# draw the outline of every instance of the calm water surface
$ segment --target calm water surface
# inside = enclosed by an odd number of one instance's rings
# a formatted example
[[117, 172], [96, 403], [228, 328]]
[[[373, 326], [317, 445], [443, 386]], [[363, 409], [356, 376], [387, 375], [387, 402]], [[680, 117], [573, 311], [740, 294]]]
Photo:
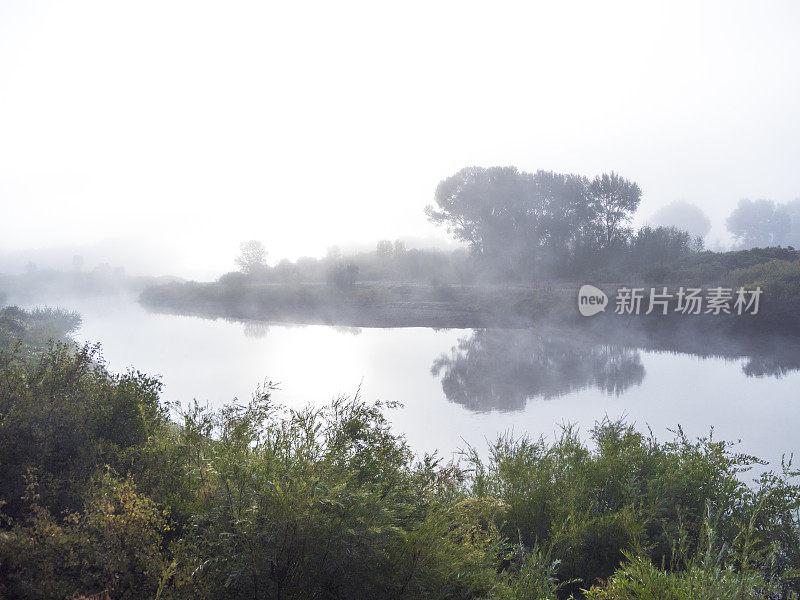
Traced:
[[129, 367], [162, 377], [165, 399], [186, 403], [194, 400], [219, 406], [236, 398], [245, 401], [265, 379], [280, 385], [273, 398], [287, 406], [322, 405], [337, 395], [352, 395], [359, 387], [364, 398], [401, 402], [404, 406], [389, 412], [395, 427], [418, 452], [438, 450], [446, 456], [469, 444], [485, 450], [487, 441], [504, 432], [552, 437], [562, 423], [575, 423], [586, 433], [599, 419], [625, 416], [642, 429], [648, 426], [663, 440], [678, 424], [691, 436], [707, 435], [712, 425], [717, 439], [741, 440], [740, 449], [779, 464], [781, 455], [797, 448], [800, 413], [800, 371], [789, 370], [779, 375], [747, 376], [749, 359], [701, 358], [688, 354], [636, 349], [623, 349], [581, 343], [566, 335], [542, 335], [529, 331], [398, 329], [358, 329], [311, 325], [268, 325], [149, 313], [133, 301], [116, 298], [99, 301], [62, 301], [50, 303], [81, 312], [84, 324], [75, 337], [82, 342], [100, 342], [110, 370], [122, 371]]

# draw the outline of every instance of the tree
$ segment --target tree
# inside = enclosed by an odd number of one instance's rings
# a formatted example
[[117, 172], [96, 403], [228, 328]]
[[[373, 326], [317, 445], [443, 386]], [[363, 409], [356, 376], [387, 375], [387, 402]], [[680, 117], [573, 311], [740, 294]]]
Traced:
[[726, 221], [727, 230], [733, 235], [740, 246], [745, 248], [777, 246], [785, 243], [791, 228], [790, 216], [785, 206], [779, 205], [772, 201], [763, 199], [755, 200], [742, 199]]
[[703, 210], [693, 204], [681, 201], [676, 201], [665, 206], [660, 209], [650, 218], [650, 222], [656, 226], [675, 227], [681, 230], [686, 231], [694, 238], [701, 237], [705, 237], [711, 229], [711, 223], [708, 217]]
[[588, 194], [589, 200], [597, 216], [597, 220], [600, 227], [602, 246], [608, 248], [625, 238], [629, 232], [625, 226], [631, 219], [641, 200], [642, 191], [637, 184], [623, 178], [614, 172], [609, 174], [605, 173], [596, 177], [588, 187]]
[[389, 240], [382, 240], [377, 243], [376, 250], [376, 254], [379, 258], [384, 259], [391, 258], [393, 251], [393, 243]]
[[350, 261], [345, 262], [341, 260], [329, 266], [326, 275], [326, 280], [328, 284], [342, 291], [348, 290], [354, 287], [358, 276], [359, 268], [356, 264]]
[[235, 262], [240, 271], [247, 275], [253, 275], [266, 268], [266, 259], [267, 253], [262, 242], [255, 240], [240, 243], [240, 253]]
[[645, 226], [640, 229], [632, 240], [633, 260], [640, 265], [649, 266], [668, 263], [692, 252], [696, 245], [689, 233], [676, 227], [655, 227]]
[[592, 182], [579, 175], [539, 171], [532, 173], [521, 172], [514, 167], [469, 167], [442, 181], [436, 189], [435, 204], [425, 208], [430, 222], [445, 226], [458, 240], [466, 242], [474, 254], [486, 260], [495, 268], [521, 275], [531, 274], [544, 268], [561, 272], [568, 266], [586, 268], [600, 250], [626, 240], [631, 231], [624, 227], [642, 199], [639, 186], [613, 173], [599, 176]]
[[510, 241], [508, 234], [523, 227], [521, 221], [527, 211], [526, 207], [532, 202], [525, 202], [524, 175], [514, 167], [468, 167], [439, 183], [435, 193], [436, 206], [429, 205], [425, 211], [430, 221], [438, 225], [443, 225], [459, 240], [467, 243], [472, 251], [479, 255], [491, 251], [496, 242], [503, 239]]
[[795, 248], [800, 248], [800, 197], [784, 205], [787, 213], [790, 219], [790, 228], [785, 241], [787, 245], [791, 245]]

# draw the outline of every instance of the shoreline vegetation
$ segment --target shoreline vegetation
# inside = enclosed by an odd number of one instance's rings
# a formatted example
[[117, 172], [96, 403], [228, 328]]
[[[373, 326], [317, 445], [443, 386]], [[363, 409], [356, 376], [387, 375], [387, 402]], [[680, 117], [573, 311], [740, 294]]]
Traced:
[[[650, 328], [673, 328], [679, 324], [719, 333], [734, 332], [784, 332], [800, 328], [800, 299], [774, 299], [767, 287], [757, 315], [686, 315], [671, 311], [664, 315], [657, 313], [647, 316], [649, 289], [666, 287], [674, 293], [678, 286], [666, 284], [633, 286], [644, 288], [645, 294], [640, 315], [617, 315], [611, 303], [603, 313], [590, 317], [581, 317], [577, 309], [578, 283], [555, 282], [538, 286], [511, 285], [447, 286], [392, 282], [360, 283], [347, 291], [332, 290], [323, 283], [302, 283], [290, 284], [268, 283], [228, 286], [218, 283], [185, 282], [148, 287], [139, 295], [139, 302], [150, 311], [228, 319], [377, 328], [410, 327], [453, 328], [523, 328], [542, 324], [586, 327], [611, 331], [616, 327], [640, 324]], [[617, 286], [598, 284], [611, 297]], [[753, 289], [758, 283], [748, 283], [745, 289]]]
[[68, 339], [78, 316], [55, 310], [28, 312], [5, 307], [0, 316], [0, 597], [59, 599], [108, 589], [113, 599], [194, 598], [334, 599], [379, 598], [538, 600], [574, 597], [594, 600], [792, 598], [800, 591], [800, 486], [790, 461], [746, 484], [748, 467], [762, 462], [712, 435], [692, 441], [677, 428], [672, 439], [661, 441], [620, 420], [596, 423], [587, 440], [569, 425], [554, 440], [501, 436], [491, 444], [488, 459], [468, 447], [457, 461], [446, 462], [436, 455], [416, 456], [390, 426], [391, 406], [343, 397], [324, 407], [288, 411], [275, 403], [268, 383], [249, 402], [218, 409], [171, 405], [161, 398], [159, 381], [134, 370], [117, 375], [105, 369], [97, 347], [79, 347]]
[[[306, 278], [296, 274], [292, 281], [280, 281], [282, 266], [251, 274], [228, 273], [215, 282], [176, 282], [146, 287], [139, 296], [139, 302], [148, 309], [160, 312], [248, 320], [369, 327], [423, 327], [448, 328], [525, 327], [543, 324], [587, 327], [611, 332], [621, 325], [641, 325], [650, 329], [688, 327], [711, 333], [786, 333], [800, 328], [800, 253], [790, 248], [766, 248], [722, 253], [702, 252], [659, 267], [660, 280], [648, 280], [635, 273], [616, 272], [616, 284], [605, 284], [589, 278], [582, 280], [539, 280], [535, 285], [518, 281], [465, 283], [436, 279], [430, 282], [419, 280], [396, 281], [390, 278], [356, 281], [356, 273], [361, 271], [357, 262], [351, 264], [352, 279], [343, 283], [334, 279], [322, 280], [313, 276], [324, 269], [324, 263], [307, 270]], [[684, 315], [671, 310], [666, 314], [645, 315], [649, 305], [649, 288], [660, 290], [665, 287], [674, 294], [679, 287], [711, 288], [718, 286], [751, 290], [757, 287], [763, 291], [757, 315]], [[580, 317], [577, 308], [577, 289], [587, 281], [604, 289], [610, 298], [606, 311], [589, 318]], [[640, 315], [615, 315], [613, 292], [623, 286], [644, 288], [645, 294]], [[336, 259], [327, 266], [328, 271], [342, 270], [341, 259]], [[362, 255], [361, 262], [371, 259]], [[469, 279], [479, 279], [474, 273]]]

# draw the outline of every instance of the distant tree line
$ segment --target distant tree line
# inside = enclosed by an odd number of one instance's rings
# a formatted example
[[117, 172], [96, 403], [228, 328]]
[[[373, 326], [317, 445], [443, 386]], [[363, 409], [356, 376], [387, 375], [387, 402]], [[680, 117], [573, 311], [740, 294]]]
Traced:
[[451, 252], [435, 249], [408, 249], [402, 240], [380, 240], [373, 251], [343, 256], [337, 247], [331, 247], [324, 258], [303, 257], [295, 261], [284, 259], [273, 266], [267, 264], [263, 243], [256, 241], [245, 242], [236, 261], [239, 270], [227, 273], [220, 277], [219, 282], [229, 286], [245, 285], [249, 283], [273, 283], [277, 284], [318, 283], [324, 284], [334, 290], [345, 291], [354, 288], [357, 282], [392, 281], [422, 282], [426, 284], [449, 283], [467, 283], [474, 278], [473, 262], [466, 251], [458, 250]]
[[[304, 257], [296, 261], [283, 260], [273, 267], [267, 265], [264, 244], [256, 240], [243, 243], [236, 263], [240, 271], [222, 276], [221, 283], [232, 285], [251, 283], [323, 283], [336, 290], [347, 291], [359, 282], [404, 281], [440, 285], [498, 282], [530, 282], [542, 279], [569, 279], [591, 277], [595, 280], [629, 278], [659, 279], [684, 270], [686, 264], [696, 264], [695, 273], [711, 271], [720, 276], [713, 253], [702, 253], [712, 223], [700, 208], [685, 202], [674, 202], [659, 209], [644, 226], [636, 230], [630, 224], [643, 196], [639, 185], [612, 171], [593, 178], [541, 170], [531, 173], [512, 167], [467, 167], [440, 182], [426, 213], [432, 223], [445, 227], [467, 249], [452, 251], [409, 249], [400, 241], [380, 240], [374, 252], [365, 252], [345, 257], [334, 247], [321, 259]], [[800, 199], [783, 205], [766, 200], [741, 200], [726, 222], [740, 249], [800, 246]], [[735, 264], [734, 268], [747, 268], [748, 264]]]
[[[742, 198], [726, 220], [726, 228], [734, 239], [735, 249], [786, 247], [800, 248], [800, 199], [785, 203], [777, 203], [771, 200], [762, 199], [752, 200]], [[672, 225], [687, 231], [694, 236], [706, 236], [712, 224], [700, 208], [685, 202], [674, 202], [658, 210], [651, 218], [651, 222], [663, 225]]]

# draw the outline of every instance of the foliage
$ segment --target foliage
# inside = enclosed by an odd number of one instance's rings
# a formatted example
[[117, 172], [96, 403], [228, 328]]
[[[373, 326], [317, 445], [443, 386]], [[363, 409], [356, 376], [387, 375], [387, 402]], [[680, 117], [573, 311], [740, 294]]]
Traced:
[[266, 266], [266, 259], [267, 253], [263, 243], [257, 240], [251, 240], [240, 243], [240, 252], [235, 261], [237, 266], [241, 272], [247, 275], [254, 275], [264, 270]]
[[630, 221], [640, 202], [642, 193], [638, 185], [621, 177], [616, 173], [612, 172], [609, 174], [605, 173], [596, 177], [588, 186], [588, 193], [589, 205], [595, 215], [593, 219], [599, 223], [603, 248], [609, 248], [616, 244], [624, 243], [630, 234], [625, 225]]
[[[249, 403], [212, 410], [194, 404], [186, 408], [161, 403], [159, 381], [135, 372], [109, 374], [95, 349], [56, 344], [32, 359], [18, 345], [3, 354], [0, 367], [0, 597], [59, 599], [109, 589], [115, 598], [326, 598], [543, 599], [569, 596], [591, 587], [590, 598], [628, 598], [654, 591], [665, 597], [721, 597], [735, 589], [752, 598], [768, 589], [770, 597], [788, 597], [798, 591], [800, 491], [789, 463], [780, 473], [767, 473], [751, 486], [743, 483], [742, 474], [755, 460], [710, 437], [691, 442], [679, 429], [671, 441], [660, 442], [623, 422], [603, 421], [592, 430], [589, 444], [570, 426], [553, 442], [503, 436], [492, 446], [488, 460], [473, 449], [461, 463], [446, 463], [434, 456], [415, 458], [403, 438], [393, 433], [383, 405], [343, 397], [320, 409], [285, 410], [274, 403], [269, 383]], [[686, 590], [704, 590], [705, 596], [686, 596]]]
[[326, 275], [326, 280], [328, 285], [342, 291], [352, 289], [355, 285], [359, 270], [358, 266], [354, 262], [337, 261], [329, 266]]
[[786, 207], [769, 200], [754, 200], [742, 199], [726, 221], [727, 228], [742, 248], [765, 247], [775, 246], [786, 243], [787, 237], [791, 229], [791, 221]]
[[680, 258], [691, 253], [693, 248], [693, 241], [687, 232], [674, 227], [661, 227], [653, 228], [646, 226], [638, 231], [632, 241], [632, 247], [638, 261], [644, 264], [656, 264], [660, 261]]
[[760, 286], [771, 299], [782, 300], [796, 300], [800, 295], [800, 258], [795, 260], [780, 260], [774, 259], [764, 263], [741, 269], [737, 269], [731, 272], [730, 277], [735, 285], [754, 288]]
[[28, 312], [16, 306], [8, 306], [0, 309], [0, 352], [9, 348], [16, 342], [21, 343], [24, 348], [31, 352], [38, 352], [44, 350], [50, 340], [66, 341], [70, 335], [80, 327], [81, 318], [77, 313], [51, 308], [38, 308]]
[[668, 571], [660, 570], [644, 557], [636, 557], [631, 559], [607, 581], [592, 587], [586, 595], [586, 600], [634, 600], [645, 599], [672, 600], [767, 600], [773, 597], [772, 592], [759, 573], [752, 571], [742, 574], [729, 567], [722, 567], [715, 565], [707, 566], [692, 564], [688, 569], [680, 571]]
[[6, 590], [12, 597], [38, 599], [64, 599], [76, 593], [90, 595], [108, 588], [112, 597], [122, 600], [151, 597], [165, 568], [162, 541], [169, 528], [166, 514], [153, 501], [139, 493], [130, 479], [119, 479], [107, 472], [98, 474], [88, 486], [86, 506], [81, 511], [68, 511], [62, 519], [56, 519], [49, 509], [39, 504], [38, 485], [34, 476], [30, 477], [25, 496], [26, 504], [24, 518], [12, 522], [0, 547], [0, 562], [7, 571]]
[[99, 466], [108, 465], [121, 473], [137, 461], [137, 455], [164, 418], [159, 405], [159, 382], [136, 371], [114, 376], [103, 369], [97, 348], [88, 346], [74, 350], [69, 344], [54, 344], [37, 362], [29, 364], [21, 359], [26, 355], [20, 350], [0, 355], [0, 485], [8, 514], [15, 517], [21, 513], [27, 473], [34, 472], [40, 485], [39, 504], [58, 514], [65, 510], [77, 510], [81, 507], [83, 487]]
[[436, 205], [427, 206], [426, 213], [432, 223], [444, 225], [459, 240], [467, 243], [475, 256], [481, 259], [484, 269], [499, 271], [505, 278], [555, 273], [568, 269], [573, 272], [580, 272], [596, 264], [598, 251], [606, 258], [609, 253], [626, 244], [631, 234], [627, 226], [641, 199], [641, 191], [638, 186], [614, 173], [600, 175], [591, 181], [579, 175], [538, 171], [534, 173], [521, 172], [514, 167], [469, 167], [440, 182], [435, 195]]
[[[574, 428], [567, 427], [551, 445], [542, 440], [501, 438], [493, 447], [488, 463], [474, 451], [469, 455], [476, 474], [471, 492], [477, 496], [495, 496], [508, 507], [500, 532], [529, 546], [537, 543], [552, 546], [560, 562], [557, 572], [560, 581], [578, 580], [582, 583], [569, 586], [571, 592], [611, 576], [629, 551], [645, 552], [651, 563], [684, 570], [688, 561], [675, 560], [677, 548], [683, 557], [696, 553], [710, 512], [714, 517], [717, 542], [733, 549], [742, 543], [742, 523], [750, 524], [746, 566], [772, 575], [776, 558], [781, 557], [781, 571], [787, 573], [798, 566], [800, 487], [790, 482], [793, 472], [764, 476], [755, 488], [748, 487], [738, 476], [757, 460], [731, 451], [730, 444], [705, 438], [692, 443], [679, 429], [674, 439], [663, 443], [642, 434], [623, 422], [603, 421], [590, 432], [596, 449], [585, 447]], [[726, 564], [741, 569], [744, 562], [732, 555]]]
[[707, 251], [685, 254], [676, 260], [661, 265], [660, 280], [666, 282], [674, 282], [686, 285], [702, 285], [730, 283], [731, 277], [736, 281], [745, 279], [739, 275], [733, 276], [733, 272], [768, 263], [772, 260], [793, 261], [800, 258], [800, 252], [790, 248], [770, 247], [726, 252], [715, 252]]
[[191, 439], [202, 459], [196, 465], [195, 481], [201, 486], [202, 498], [195, 520], [195, 536], [180, 558], [185, 570], [196, 574], [184, 583], [188, 590], [204, 589], [208, 597], [302, 598], [317, 597], [471, 597], [490, 588], [494, 580], [494, 562], [499, 542], [493, 522], [499, 507], [492, 500], [463, 497], [456, 479], [449, 479], [430, 458], [414, 467], [406, 443], [392, 435], [379, 406], [341, 398], [325, 409], [283, 412], [272, 405], [268, 394], [262, 393], [246, 407], [229, 407], [215, 414], [187, 410], [181, 414], [187, 431], [204, 431]]

